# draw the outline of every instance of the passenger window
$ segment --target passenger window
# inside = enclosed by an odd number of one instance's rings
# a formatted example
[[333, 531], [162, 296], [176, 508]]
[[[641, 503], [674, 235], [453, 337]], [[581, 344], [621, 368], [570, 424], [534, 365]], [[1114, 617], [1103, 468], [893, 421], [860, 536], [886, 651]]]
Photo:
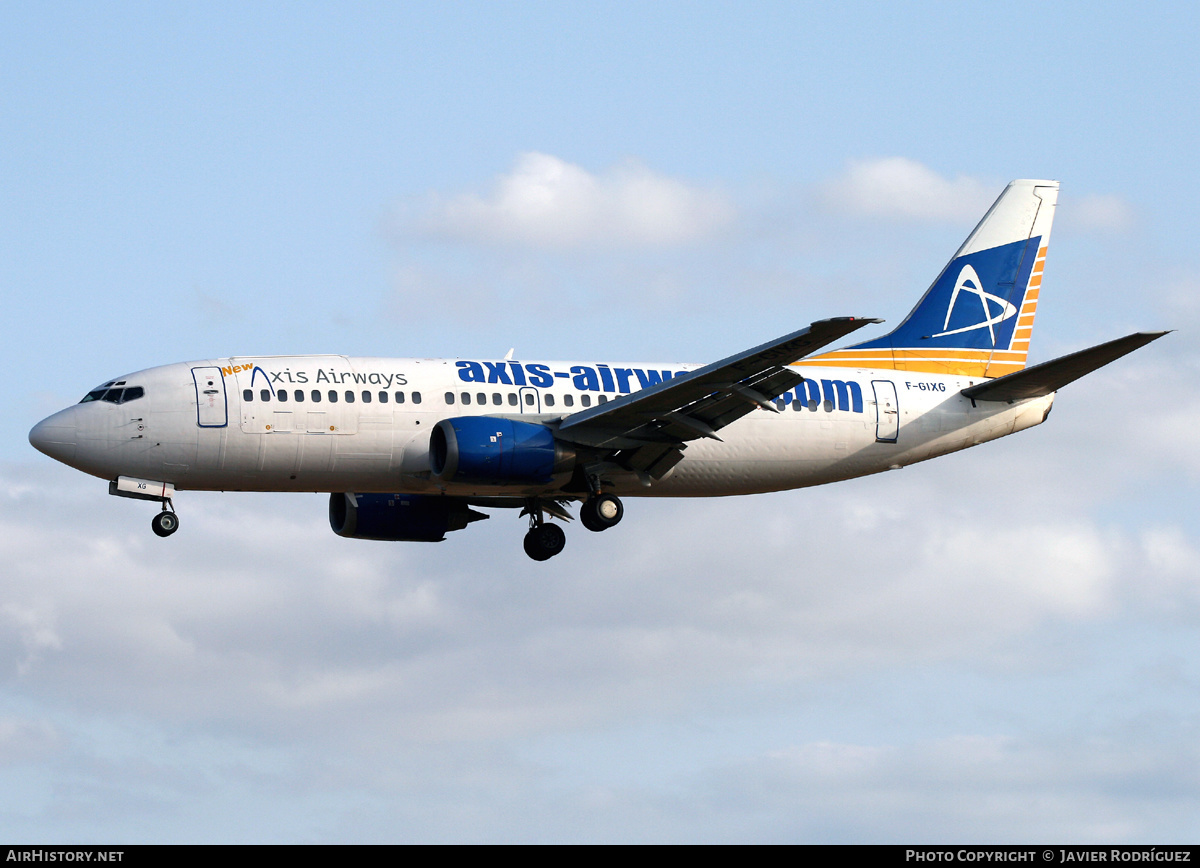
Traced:
[[603, 404], [608, 402], [608, 396], [601, 394], [603, 395], [599, 395], [597, 400], [598, 404]]
[[419, 405], [422, 401], [422, 397], [420, 391], [414, 391], [412, 394], [412, 402]]
[[298, 389], [294, 391], [294, 397], [296, 402], [304, 402], [304, 392]]
[[461, 396], [461, 403], [464, 405], [471, 405], [471, 395], [468, 393], [463, 393]]
[[544, 400], [545, 404], [549, 407], [553, 407], [555, 402], [554, 396], [548, 393], [544, 395]]
[[311, 398], [312, 402], [316, 403], [320, 403], [322, 399], [321, 393], [319, 390], [313, 389], [311, 392]]
[[405, 392], [395, 392], [395, 403], [400, 404], [405, 403]]
[[508, 393], [508, 404], [511, 406], [517, 406], [518, 402], [517, 395], [514, 393]]
[[582, 406], [587, 407], [591, 407], [591, 395], [583, 394], [580, 399]]
[[286, 402], [288, 399], [288, 392], [284, 389], [282, 389], [277, 392], [276, 397], [278, 401], [282, 402]]
[[566, 394], [563, 398], [564, 405], [571, 408], [574, 404], [574, 397], [570, 394]]
[[363, 390], [361, 395], [363, 403], [370, 403], [372, 400], [372, 393], [367, 390]]
[[492, 400], [493, 405], [502, 405], [503, 401], [502, 395], [499, 393], [493, 393]]
[[338, 399], [338, 393], [334, 390], [330, 389], [328, 392], [328, 399], [330, 403], [337, 403]]
[[379, 391], [379, 403], [388, 403], [388, 393], [385, 391]]
[[823, 408], [825, 412], [832, 412], [834, 408], [833, 400], [826, 399], [823, 404]]
[[251, 389], [243, 389], [243, 401], [247, 402], [251, 402], [253, 399], [253, 393]]
[[[445, 400], [448, 405], [453, 405], [455, 402], [455, 396], [453, 392], [446, 392], [445, 395]], [[414, 401], [415, 399], [415, 393], [414, 395]]]
[[264, 402], [269, 402], [271, 398], [271, 394], [270, 390], [266, 389], [262, 389], [260, 392], [260, 399]]
[[351, 390], [346, 390], [345, 395], [345, 399], [346, 403], [354, 403], [356, 398], [355, 393]]
[[487, 401], [487, 395], [481, 392], [476, 395], [476, 400], [478, 404], [482, 405], [486, 405]]
[[531, 406], [534, 404], [534, 397], [532, 393], [527, 393], [524, 395], [525, 403], [526, 405]]

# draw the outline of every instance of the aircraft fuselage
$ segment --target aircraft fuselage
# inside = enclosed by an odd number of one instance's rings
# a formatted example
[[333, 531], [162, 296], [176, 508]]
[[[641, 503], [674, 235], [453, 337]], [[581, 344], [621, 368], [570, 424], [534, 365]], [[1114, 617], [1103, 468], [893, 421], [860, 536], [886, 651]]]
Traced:
[[[177, 490], [379, 492], [481, 497], [547, 497], [563, 491], [569, 477], [547, 483], [490, 485], [439, 481], [430, 474], [430, 433], [441, 419], [469, 416], [500, 416], [551, 425], [570, 414], [699, 366], [365, 358], [298, 356], [218, 359], [155, 367], [117, 379], [106, 390], [141, 388], [141, 396], [117, 404], [103, 394], [46, 418], [30, 435], [43, 451], [79, 470], [108, 480], [129, 477], [168, 482]], [[767, 492], [815, 485], [871, 474], [945, 454], [1039, 424], [1049, 412], [1054, 395], [1009, 404], [971, 401], [959, 392], [977, 382], [966, 377], [887, 370], [803, 367], [804, 382], [771, 403], [779, 412], [758, 409], [720, 431], [719, 438], [693, 440], [674, 470], [649, 485], [643, 475], [612, 469], [607, 490], [626, 496], [719, 496]]]

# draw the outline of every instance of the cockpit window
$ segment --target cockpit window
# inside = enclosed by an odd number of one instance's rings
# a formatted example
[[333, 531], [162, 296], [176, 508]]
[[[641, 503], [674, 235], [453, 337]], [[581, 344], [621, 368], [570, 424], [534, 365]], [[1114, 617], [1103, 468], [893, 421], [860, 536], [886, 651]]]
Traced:
[[[110, 382], [99, 388], [87, 393], [80, 403], [85, 403], [95, 401], [102, 401], [114, 404], [122, 404], [144, 397], [144, 387], [108, 388], [114, 384]], [[119, 382], [123, 384], [124, 380]]]

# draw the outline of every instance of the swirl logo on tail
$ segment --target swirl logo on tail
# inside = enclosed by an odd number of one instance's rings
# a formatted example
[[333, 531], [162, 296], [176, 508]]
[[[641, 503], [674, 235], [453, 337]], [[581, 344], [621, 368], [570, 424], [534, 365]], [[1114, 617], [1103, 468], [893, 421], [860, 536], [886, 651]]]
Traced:
[[[978, 297], [983, 308], [983, 319], [979, 322], [971, 325], [937, 333], [931, 337], [941, 337], [986, 328], [988, 328], [993, 348], [996, 342], [994, 326], [1016, 315], [1018, 309], [1006, 300], [983, 289], [983, 284], [972, 266], [968, 264], [961, 270], [951, 296], [943, 328], [948, 329], [957, 301], [961, 292], [969, 293]], [[992, 302], [1000, 306], [997, 312], [991, 306]]]

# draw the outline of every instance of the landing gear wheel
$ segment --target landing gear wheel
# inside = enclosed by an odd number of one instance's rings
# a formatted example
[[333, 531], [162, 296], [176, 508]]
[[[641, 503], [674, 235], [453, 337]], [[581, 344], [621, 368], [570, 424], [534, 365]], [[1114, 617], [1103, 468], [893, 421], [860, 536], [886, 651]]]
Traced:
[[579, 516], [581, 523], [590, 531], [599, 532], [615, 526], [623, 518], [623, 506], [619, 498], [614, 495], [600, 494], [590, 498], [582, 505]]
[[605, 530], [606, 526], [600, 522], [599, 518], [595, 513], [593, 501], [588, 500], [580, 507], [579, 516], [580, 521], [584, 527], [590, 531], [597, 532]]
[[152, 520], [152, 529], [155, 534], [160, 537], [167, 537], [174, 533], [179, 527], [179, 521], [177, 515], [171, 511], [162, 511], [155, 516]]
[[565, 532], [557, 524], [543, 523], [530, 529], [524, 539], [524, 550], [529, 557], [537, 561], [544, 561], [558, 554], [564, 549], [566, 541]]

